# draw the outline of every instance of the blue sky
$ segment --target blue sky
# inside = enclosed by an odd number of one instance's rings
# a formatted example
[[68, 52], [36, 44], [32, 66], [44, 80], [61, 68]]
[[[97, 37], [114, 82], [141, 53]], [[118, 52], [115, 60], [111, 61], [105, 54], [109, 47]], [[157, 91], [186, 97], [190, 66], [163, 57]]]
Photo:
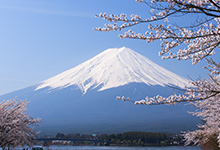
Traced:
[[[207, 77], [207, 72], [202, 67], [205, 63], [205, 61], [193, 66], [190, 61], [162, 60], [158, 55], [160, 48], [159, 42], [148, 44], [144, 41], [127, 39], [120, 40], [118, 37], [119, 32], [112, 32], [106, 33], [96, 32], [91, 29], [101, 26], [107, 22], [94, 16], [100, 12], [115, 13], [125, 13], [130, 14], [134, 13], [142, 15], [148, 15], [149, 11], [145, 6], [132, 0], [51, 0], [0, 0], [0, 66], [1, 70], [0, 77], [0, 95], [35, 84], [46, 79], [73, 67], [93, 57], [103, 51], [109, 48], [125, 46], [134, 50], [150, 59], [156, 63], [169, 70], [184, 77], [189, 76], [194, 79], [199, 76], [203, 77]], [[143, 25], [136, 30], [143, 31], [147, 26]]]

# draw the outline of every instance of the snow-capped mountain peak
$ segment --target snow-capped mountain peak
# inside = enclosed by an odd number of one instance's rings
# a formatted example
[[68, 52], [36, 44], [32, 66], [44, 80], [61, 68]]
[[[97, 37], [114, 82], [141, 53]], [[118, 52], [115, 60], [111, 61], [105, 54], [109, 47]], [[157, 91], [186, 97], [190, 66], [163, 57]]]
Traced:
[[98, 90], [100, 91], [125, 85], [129, 83], [144, 83], [148, 85], [158, 85], [162, 86], [169, 85], [175, 85], [183, 88], [187, 85], [189, 81], [184, 78], [177, 75], [161, 67], [154, 63], [150, 60], [145, 57], [126, 47], [120, 48], [114, 48], [108, 49], [89, 60], [71, 69], [57, 75], [49, 79], [42, 82], [35, 90], [38, 90], [43, 88], [48, 87], [52, 89], [59, 88], [65, 88], [74, 85], [78, 86], [84, 94], [90, 89], [99, 88]]

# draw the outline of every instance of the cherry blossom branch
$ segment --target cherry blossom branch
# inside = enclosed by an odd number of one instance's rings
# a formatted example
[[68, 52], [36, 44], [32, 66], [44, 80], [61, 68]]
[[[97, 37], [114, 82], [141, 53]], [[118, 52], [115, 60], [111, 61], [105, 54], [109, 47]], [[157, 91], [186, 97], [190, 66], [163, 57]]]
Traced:
[[[116, 97], [117, 100], [127, 101], [135, 103], [137, 105], [141, 104], [142, 105], [160, 105], [165, 104], [170, 105], [174, 105], [178, 103], [185, 102], [194, 102], [201, 101], [209, 99], [213, 97], [220, 97], [220, 76], [219, 78], [220, 70], [220, 63], [217, 63], [212, 60], [213, 59], [208, 60], [207, 58], [209, 65], [206, 67], [205, 68], [210, 71], [209, 79], [200, 79], [195, 81], [191, 81], [191, 87], [186, 87], [185, 91], [185, 94], [181, 94], [177, 95], [175, 94], [168, 96], [170, 97], [165, 97], [158, 95], [154, 97], [151, 98], [147, 97], [145, 99], [137, 101], [132, 100], [129, 98], [125, 98], [124, 96], [120, 97], [121, 96]], [[211, 69], [217, 70], [219, 71], [212, 72], [214, 71]]]
[[32, 127], [41, 121], [39, 120], [41, 119], [34, 119], [27, 114], [25, 113], [27, 105], [27, 101], [21, 101], [14, 99], [15, 100], [10, 100], [4, 101], [0, 103], [0, 148], [1, 146], [4, 150], [4, 147], [14, 147], [20, 145], [26, 145], [31, 146], [33, 141], [33, 137], [37, 134], [33, 129]]
[[[180, 60], [182, 59], [186, 60], [191, 58], [193, 64], [197, 64], [201, 60], [209, 56], [214, 55], [214, 51], [219, 48], [220, 38], [220, 28], [219, 21], [220, 12], [218, 3], [213, 1], [209, 2], [201, 1], [174, 0], [170, 1], [170, 0], [151, 1], [151, 4], [145, 1], [138, 1], [138, 2], [147, 4], [151, 9], [151, 18], [143, 19], [138, 15], [131, 15], [131, 18], [128, 18], [126, 14], [114, 15], [107, 16], [107, 13], [100, 13], [98, 16], [110, 22], [115, 22], [111, 24], [106, 24], [103, 28], [99, 27], [94, 29], [96, 31], [120, 31], [126, 28], [132, 28], [132, 27], [143, 23], [147, 23], [149, 24], [148, 29], [143, 33], [136, 33], [130, 29], [122, 35], [118, 35], [121, 39], [126, 38], [139, 39], [144, 40], [149, 43], [157, 40], [161, 40], [161, 50], [159, 54], [164, 59], [175, 58]], [[173, 27], [170, 25], [166, 26], [164, 23], [153, 25], [149, 23], [153, 23], [158, 23], [162, 21], [169, 22], [168, 18], [177, 14], [196, 14], [202, 14], [207, 17], [205, 20], [196, 21], [199, 23], [194, 23], [194, 25], [188, 26], [185, 28], [176, 25]], [[176, 48], [181, 45], [186, 45], [185, 49], [180, 49], [175, 53], [170, 51], [176, 51], [175, 47]], [[120, 26], [119, 22], [123, 23]]]
[[[184, 134], [186, 144], [190, 144], [192, 142], [197, 145], [200, 145], [208, 149], [220, 149], [220, 69], [220, 63], [215, 63], [209, 56], [215, 55], [215, 50], [219, 50], [220, 46], [220, 0], [140, 0], [136, 0], [137, 2], [142, 3], [148, 6], [150, 17], [145, 19], [138, 15], [133, 14], [129, 17], [125, 14], [107, 16], [107, 13], [100, 13], [98, 17], [110, 22], [110, 24], [105, 24], [104, 28], [99, 27], [94, 29], [96, 31], [106, 32], [107, 31], [119, 31], [128, 28], [128, 31], [118, 37], [122, 39], [127, 38], [145, 40], [147, 43], [159, 40], [161, 41], [161, 48], [159, 55], [163, 59], [172, 59], [185, 60], [192, 59], [192, 64], [196, 64], [203, 59], [207, 60], [208, 64], [205, 68], [210, 72], [208, 79], [198, 80], [191, 82], [192, 86], [185, 89], [185, 94], [180, 94], [178, 95], [174, 94], [167, 97], [163, 97], [159, 95], [151, 98], [147, 97], [143, 100], [137, 101], [132, 100], [123, 96], [116, 97], [117, 100], [128, 101], [136, 104], [137, 105], [164, 105], [162, 104], [172, 105], [183, 102], [186, 102], [194, 105], [199, 110], [190, 113], [201, 118], [204, 122], [204, 124], [198, 126], [198, 130], [186, 132]], [[197, 19], [190, 22], [185, 26], [178, 24], [178, 17], [187, 15], [197, 15]], [[140, 24], [148, 24], [148, 27], [140, 33], [136, 33], [130, 29]], [[177, 17], [175, 21], [172, 21], [173, 17]], [[169, 24], [170, 17], [172, 22], [172, 24]]]

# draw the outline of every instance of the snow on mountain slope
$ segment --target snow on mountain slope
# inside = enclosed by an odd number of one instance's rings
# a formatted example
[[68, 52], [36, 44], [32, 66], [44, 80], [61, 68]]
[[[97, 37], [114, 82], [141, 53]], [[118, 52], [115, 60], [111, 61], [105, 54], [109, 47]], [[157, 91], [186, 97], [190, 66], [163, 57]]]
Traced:
[[100, 91], [121, 86], [126, 84], [135, 82], [138, 83], [144, 83], [148, 85], [158, 85], [162, 86], [169, 85], [175, 85], [179, 87], [183, 88], [187, 85], [189, 81], [184, 78], [177, 75], [161, 67], [154, 63], [150, 60], [145, 57], [126, 47], [120, 48], [114, 48], [108, 49], [89, 60], [71, 69], [57, 75], [49, 79], [42, 82], [34, 91], [47, 87], [51, 89], [60, 88], [60, 89], [75, 85], [79, 87], [81, 91], [85, 94], [89, 89], [93, 89], [98, 87]]

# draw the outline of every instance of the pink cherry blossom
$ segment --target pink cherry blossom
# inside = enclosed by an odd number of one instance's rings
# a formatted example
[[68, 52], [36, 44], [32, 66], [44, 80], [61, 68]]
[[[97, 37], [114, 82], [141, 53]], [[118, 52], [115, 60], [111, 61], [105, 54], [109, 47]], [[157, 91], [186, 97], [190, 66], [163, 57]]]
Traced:
[[[147, 18], [142, 18], [141, 16], [132, 14], [129, 19], [128, 15], [123, 14], [119, 15], [114, 15], [100, 14], [99, 17], [111, 22], [114, 20], [114, 24], [110, 24], [103, 28], [98, 27], [93, 30], [98, 31], [120, 31], [127, 28], [129, 29], [119, 36], [120, 39], [127, 38], [144, 40], [148, 43], [159, 40], [161, 43], [161, 48], [158, 54], [163, 59], [191, 60], [194, 65], [201, 61], [203, 59], [207, 60], [207, 66], [203, 68], [208, 70], [210, 74], [208, 79], [200, 79], [191, 82], [191, 86], [185, 88], [185, 94], [181, 94], [177, 95], [175, 94], [165, 97], [159, 95], [154, 97], [147, 97], [144, 99], [138, 101], [123, 97], [117, 97], [118, 100], [129, 101], [137, 105], [162, 105], [160, 104], [174, 105], [181, 102], [188, 102], [196, 107], [198, 110], [191, 114], [199, 117], [203, 120], [204, 124], [198, 126], [198, 130], [186, 132], [184, 134], [186, 144], [190, 144], [192, 142], [197, 145], [200, 145], [207, 149], [220, 149], [220, 63], [213, 61], [210, 56], [214, 55], [216, 50], [219, 50], [220, 46], [220, 0], [140, 0], [135, 0], [138, 2], [148, 6], [151, 17]], [[175, 17], [185, 15], [198, 15], [197, 20], [188, 21], [188, 25], [183, 26], [177, 22], [179, 21], [173, 22], [168, 21]], [[137, 33], [131, 29], [133, 26], [137, 26], [140, 24], [146, 24], [149, 26], [141, 33]]]

